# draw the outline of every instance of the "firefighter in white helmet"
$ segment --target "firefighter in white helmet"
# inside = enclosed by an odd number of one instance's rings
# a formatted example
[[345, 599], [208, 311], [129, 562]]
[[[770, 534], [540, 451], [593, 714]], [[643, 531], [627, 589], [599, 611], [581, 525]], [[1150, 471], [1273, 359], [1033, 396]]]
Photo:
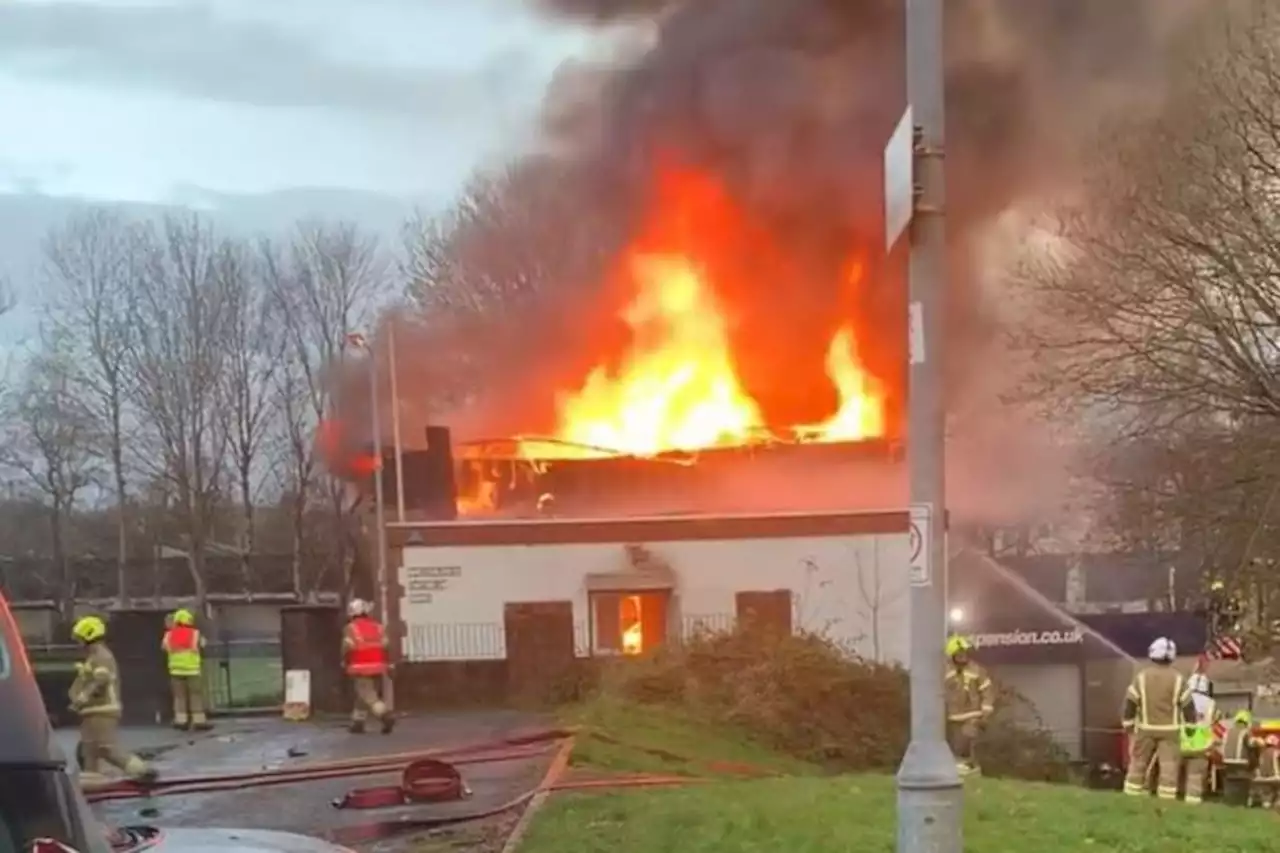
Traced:
[[1166, 637], [1159, 637], [1150, 644], [1148, 654], [1151, 663], [1138, 672], [1127, 689], [1122, 715], [1123, 726], [1129, 734], [1129, 764], [1124, 786], [1125, 794], [1142, 795], [1146, 793], [1147, 775], [1154, 761], [1158, 770], [1157, 797], [1170, 800], [1177, 798], [1180, 763], [1180, 740], [1184, 726], [1197, 719], [1189, 680], [1172, 665], [1178, 653], [1175, 643]]
[[389, 670], [389, 645], [384, 626], [371, 616], [371, 607], [368, 602], [355, 597], [348, 604], [348, 620], [343, 633], [342, 650], [346, 672], [351, 680], [355, 697], [350, 729], [354, 733], [364, 733], [366, 714], [371, 713], [380, 722], [382, 734], [390, 734], [396, 722], [393, 713], [379, 696], [379, 683]]
[[1180, 750], [1185, 763], [1185, 782], [1184, 801], [1190, 805], [1202, 802], [1212, 771], [1212, 757], [1219, 744], [1214, 728], [1221, 718], [1213, 697], [1212, 681], [1202, 672], [1196, 672], [1187, 679], [1196, 715], [1188, 718], [1180, 736]]

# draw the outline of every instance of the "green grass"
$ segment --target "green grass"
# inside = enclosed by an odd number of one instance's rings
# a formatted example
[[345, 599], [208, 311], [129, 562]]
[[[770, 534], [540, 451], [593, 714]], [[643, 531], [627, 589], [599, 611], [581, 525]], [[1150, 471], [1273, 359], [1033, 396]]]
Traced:
[[683, 711], [647, 705], [643, 706], [602, 698], [566, 709], [561, 715], [563, 722], [580, 727], [570, 765], [604, 771], [702, 776], [734, 776], [749, 768], [770, 774], [813, 775], [821, 772], [817, 766], [779, 753], [755, 742], [746, 734], [724, 726], [712, 726]]
[[[798, 853], [891, 853], [895, 848], [895, 789], [891, 777], [853, 776], [708, 783], [687, 788], [590, 795], [561, 795], [551, 800], [535, 819], [519, 853], [611, 853], [624, 848], [630, 853]], [[1110, 853], [1166, 853], [1173, 850], [1211, 850], [1215, 853], [1258, 853], [1280, 850], [1280, 827], [1274, 815], [1257, 810], [1232, 810], [1211, 803], [1197, 807], [1062, 786], [994, 780], [967, 781], [963, 847], [967, 853], [1078, 853], [1089, 850]]]

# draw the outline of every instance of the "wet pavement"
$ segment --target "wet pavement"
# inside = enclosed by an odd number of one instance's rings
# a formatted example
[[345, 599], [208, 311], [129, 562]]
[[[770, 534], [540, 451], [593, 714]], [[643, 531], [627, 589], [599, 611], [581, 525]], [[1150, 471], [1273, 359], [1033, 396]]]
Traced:
[[[164, 776], [211, 774], [294, 767], [313, 763], [416, 750], [467, 745], [498, 740], [515, 732], [547, 726], [545, 718], [516, 712], [494, 711], [416, 715], [402, 719], [392, 735], [347, 733], [344, 720], [292, 723], [275, 718], [220, 720], [214, 733], [191, 735], [157, 727], [124, 729], [121, 734], [124, 747], [156, 756], [153, 763]], [[397, 775], [330, 780], [239, 791], [160, 797], [147, 802], [133, 801], [99, 804], [102, 817], [115, 825], [148, 824], [163, 826], [272, 829], [318, 835], [343, 826], [379, 821], [475, 813], [507, 803], [538, 785], [552, 757], [550, 752], [538, 757], [463, 766], [461, 772], [473, 795], [461, 802], [372, 810], [336, 810], [330, 803], [353, 788], [396, 784]], [[77, 734], [72, 730], [57, 733], [70, 756]], [[370, 849], [394, 849], [403, 843], [373, 845]]]

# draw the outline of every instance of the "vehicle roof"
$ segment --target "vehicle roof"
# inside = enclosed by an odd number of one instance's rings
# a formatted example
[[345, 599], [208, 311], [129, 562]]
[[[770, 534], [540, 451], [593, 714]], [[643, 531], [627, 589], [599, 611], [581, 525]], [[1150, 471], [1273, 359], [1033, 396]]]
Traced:
[[4, 598], [0, 594], [0, 764], [38, 764], [62, 760], [52, 747], [52, 732], [43, 700], [28, 660], [20, 632]]

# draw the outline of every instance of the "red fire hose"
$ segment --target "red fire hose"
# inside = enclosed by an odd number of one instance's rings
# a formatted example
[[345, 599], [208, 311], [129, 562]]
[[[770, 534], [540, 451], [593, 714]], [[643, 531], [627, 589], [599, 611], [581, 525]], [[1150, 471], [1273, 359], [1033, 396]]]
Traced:
[[167, 778], [145, 786], [129, 781], [114, 782], [84, 791], [90, 803], [227, 791], [337, 779], [402, 773], [399, 784], [353, 789], [330, 803], [336, 809], [364, 810], [463, 800], [472, 794], [457, 768], [464, 765], [521, 760], [545, 755], [555, 749], [558, 755], [540, 786], [496, 807], [447, 817], [399, 818], [337, 828], [325, 837], [340, 844], [366, 843], [402, 833], [419, 832], [492, 817], [519, 808], [541, 791], [682, 785], [700, 780], [690, 777], [645, 775], [561, 783], [558, 777], [567, 764], [573, 731], [550, 729], [493, 741], [443, 749], [410, 752], [312, 764], [298, 767], [225, 774]]

